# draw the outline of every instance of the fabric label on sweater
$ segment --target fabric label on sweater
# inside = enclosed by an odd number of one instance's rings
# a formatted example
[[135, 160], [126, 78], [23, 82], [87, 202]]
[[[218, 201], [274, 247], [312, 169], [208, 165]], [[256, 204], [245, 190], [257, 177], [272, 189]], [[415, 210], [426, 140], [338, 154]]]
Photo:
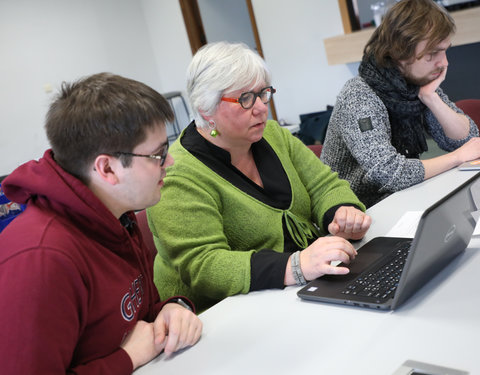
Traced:
[[362, 118], [358, 120], [359, 127], [362, 132], [368, 131], [373, 129], [372, 122], [370, 117], [366, 117], [368, 118]]

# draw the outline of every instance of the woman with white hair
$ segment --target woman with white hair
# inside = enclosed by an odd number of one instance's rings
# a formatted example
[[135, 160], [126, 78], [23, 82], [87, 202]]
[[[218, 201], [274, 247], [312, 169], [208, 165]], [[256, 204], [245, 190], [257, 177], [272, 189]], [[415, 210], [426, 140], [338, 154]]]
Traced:
[[268, 69], [260, 56], [245, 45], [222, 42], [205, 45], [195, 54], [187, 72], [187, 92], [195, 118], [169, 150], [176, 162], [167, 171], [160, 203], [148, 210], [148, 215], [158, 252], [155, 263], [155, 282], [163, 299], [180, 294], [192, 299], [201, 311], [228, 296], [269, 288], [282, 288], [287, 285], [302, 284], [326, 274], [346, 274], [349, 268], [331, 266], [330, 261], [341, 261], [347, 264], [355, 257], [356, 251], [346, 239], [361, 239], [369, 228], [371, 219], [362, 212], [365, 208], [350, 189], [347, 181], [341, 180], [296, 138], [268, 117], [268, 103], [275, 92]]

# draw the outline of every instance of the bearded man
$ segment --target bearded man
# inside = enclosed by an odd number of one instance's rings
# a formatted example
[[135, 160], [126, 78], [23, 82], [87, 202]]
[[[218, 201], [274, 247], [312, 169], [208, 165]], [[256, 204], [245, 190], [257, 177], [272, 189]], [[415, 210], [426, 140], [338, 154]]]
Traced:
[[[475, 123], [450, 101], [440, 87], [446, 75], [448, 64], [446, 52], [450, 46], [455, 29], [454, 21], [444, 9], [431, 0], [401, 0], [389, 9], [383, 20], [366, 45], [358, 76], [348, 81], [340, 92], [330, 120], [322, 152], [321, 159], [343, 178], [349, 181], [353, 190], [368, 208], [390, 194], [421, 182], [470, 160], [480, 158], [480, 141], [478, 128]], [[426, 134], [430, 135], [439, 147], [448, 152], [443, 155], [429, 159], [420, 160], [420, 155], [427, 150]]]

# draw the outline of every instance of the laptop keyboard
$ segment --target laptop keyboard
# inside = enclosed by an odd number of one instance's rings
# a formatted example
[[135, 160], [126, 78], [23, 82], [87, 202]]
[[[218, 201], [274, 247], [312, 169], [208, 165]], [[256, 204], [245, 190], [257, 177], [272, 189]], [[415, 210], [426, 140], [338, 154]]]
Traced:
[[354, 295], [371, 297], [384, 300], [393, 297], [394, 293], [396, 289], [411, 245], [411, 241], [402, 242], [396, 252], [393, 252], [391, 257], [388, 257], [386, 261], [375, 269], [371, 270], [361, 275], [351, 282], [342, 292], [344, 295]]

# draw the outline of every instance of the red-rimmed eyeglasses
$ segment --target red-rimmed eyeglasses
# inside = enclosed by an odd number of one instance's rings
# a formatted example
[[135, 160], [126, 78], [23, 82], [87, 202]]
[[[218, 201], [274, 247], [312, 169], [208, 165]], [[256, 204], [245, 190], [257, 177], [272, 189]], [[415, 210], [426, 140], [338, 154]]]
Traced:
[[245, 109], [249, 109], [253, 106], [255, 102], [257, 97], [259, 97], [263, 104], [267, 104], [271, 100], [272, 96], [276, 91], [271, 85], [262, 89], [258, 92], [253, 92], [253, 91], [242, 93], [239, 98], [222, 97], [221, 100], [229, 102], [238, 103]]

